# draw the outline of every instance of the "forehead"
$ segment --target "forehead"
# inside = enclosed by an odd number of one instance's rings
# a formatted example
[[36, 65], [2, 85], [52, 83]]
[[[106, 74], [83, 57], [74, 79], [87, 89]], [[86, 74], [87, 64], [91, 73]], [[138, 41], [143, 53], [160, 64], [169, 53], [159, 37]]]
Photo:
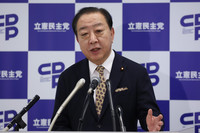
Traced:
[[82, 27], [92, 26], [96, 24], [97, 23], [102, 23], [102, 24], [106, 23], [106, 18], [105, 20], [104, 14], [103, 16], [100, 12], [97, 12], [93, 13], [83, 14], [79, 19], [77, 23], [77, 29], [81, 28]]

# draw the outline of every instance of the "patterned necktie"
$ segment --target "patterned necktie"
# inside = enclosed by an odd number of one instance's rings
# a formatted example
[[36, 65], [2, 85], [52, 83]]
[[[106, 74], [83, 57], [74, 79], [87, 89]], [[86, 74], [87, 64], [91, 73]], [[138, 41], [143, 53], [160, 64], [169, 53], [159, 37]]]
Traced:
[[99, 73], [99, 76], [101, 80], [101, 83], [97, 86], [96, 93], [96, 108], [98, 116], [100, 116], [102, 108], [105, 95], [106, 89], [105, 83], [106, 81], [104, 77], [104, 69], [106, 69], [102, 66], [98, 66], [96, 69], [96, 71], [100, 72]]

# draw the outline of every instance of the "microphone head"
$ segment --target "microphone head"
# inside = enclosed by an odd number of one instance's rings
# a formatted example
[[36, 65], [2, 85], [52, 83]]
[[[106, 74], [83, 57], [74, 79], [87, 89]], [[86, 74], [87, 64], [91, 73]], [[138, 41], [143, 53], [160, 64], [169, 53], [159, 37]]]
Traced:
[[77, 85], [80, 89], [85, 83], [85, 79], [83, 78], [81, 78], [77, 83], [76, 87]]
[[93, 77], [91, 82], [90, 87], [91, 88], [94, 90], [99, 84], [101, 81], [98, 77]]
[[107, 78], [106, 83], [110, 83], [110, 79], [108, 79]]
[[111, 82], [108, 78], [105, 83], [107, 89], [111, 92]]
[[27, 111], [28, 110], [40, 99], [40, 96], [36, 95], [35, 96], [29, 103], [26, 107]]
[[119, 116], [121, 113], [121, 116], [123, 112], [121, 106], [118, 105], [116, 108], [116, 111]]

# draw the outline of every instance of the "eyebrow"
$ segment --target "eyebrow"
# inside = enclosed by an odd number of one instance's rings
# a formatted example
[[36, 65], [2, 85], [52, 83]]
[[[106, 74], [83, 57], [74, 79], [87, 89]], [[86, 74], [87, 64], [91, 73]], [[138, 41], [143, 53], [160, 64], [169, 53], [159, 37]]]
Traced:
[[[100, 22], [101, 23], [94, 24], [92, 27], [102, 26], [104, 24]], [[86, 27], [88, 26], [82, 26], [84, 27], [80, 27], [78, 31], [80, 31], [88, 28]]]

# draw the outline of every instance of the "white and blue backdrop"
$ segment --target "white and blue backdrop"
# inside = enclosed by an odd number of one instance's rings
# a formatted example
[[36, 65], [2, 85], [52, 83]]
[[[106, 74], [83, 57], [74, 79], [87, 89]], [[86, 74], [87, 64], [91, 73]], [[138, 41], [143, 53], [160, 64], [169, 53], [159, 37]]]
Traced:
[[71, 24], [75, 13], [81, 8], [87, 6], [94, 6], [106, 8], [111, 14], [113, 18], [115, 31], [115, 36], [113, 48], [122, 55], [141, 64], [148, 70], [154, 89], [157, 100], [165, 119], [165, 131], [179, 131], [190, 128], [194, 128], [194, 133], [200, 133], [200, 0], [0, 0], [0, 131], [13, 119], [11, 118], [21, 111], [36, 94], [40, 96], [40, 100], [21, 118], [27, 123], [27, 127], [21, 131], [47, 131], [49, 127], [54, 105], [55, 93], [59, 75], [65, 69], [71, 65], [84, 58], [84, 56], [81, 52], [78, 44], [75, 39]]

